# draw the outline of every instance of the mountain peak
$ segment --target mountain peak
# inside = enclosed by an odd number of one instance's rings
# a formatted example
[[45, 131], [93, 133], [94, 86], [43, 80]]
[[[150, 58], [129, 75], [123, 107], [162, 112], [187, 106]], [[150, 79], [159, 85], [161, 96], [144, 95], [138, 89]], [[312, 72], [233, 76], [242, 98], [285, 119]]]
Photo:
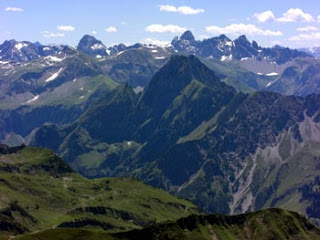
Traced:
[[227, 86], [218, 79], [213, 71], [206, 66], [194, 55], [187, 56], [183, 55], [172, 55], [167, 64], [162, 67], [154, 76], [151, 80], [142, 97], [142, 101], [155, 109], [158, 109], [158, 113], [163, 112], [181, 92], [187, 86], [195, 79], [201, 85], [214, 89], [219, 89], [225, 93], [233, 92], [233, 88]]
[[81, 39], [76, 49], [90, 56], [99, 58], [104, 57], [108, 55], [106, 46], [99, 40], [98, 40], [94, 37], [90, 35], [84, 35]]
[[224, 40], [230, 40], [225, 34], [221, 34], [218, 38]]
[[180, 39], [183, 40], [191, 41], [195, 41], [195, 40], [194, 36], [191, 31], [187, 30], [189, 31], [185, 31], [181, 36]]
[[250, 43], [245, 35], [242, 35], [238, 37], [235, 41], [243, 42], [248, 43], [246, 42]]
[[85, 35], [81, 38], [80, 42], [83, 41], [90, 41], [95, 40], [93, 41], [98, 41], [94, 36], [86, 34], [87, 35]]
[[92, 45], [96, 43], [101, 43], [101, 41], [97, 40], [94, 36], [88, 35], [84, 35], [81, 39], [78, 45], [78, 48], [84, 45]]

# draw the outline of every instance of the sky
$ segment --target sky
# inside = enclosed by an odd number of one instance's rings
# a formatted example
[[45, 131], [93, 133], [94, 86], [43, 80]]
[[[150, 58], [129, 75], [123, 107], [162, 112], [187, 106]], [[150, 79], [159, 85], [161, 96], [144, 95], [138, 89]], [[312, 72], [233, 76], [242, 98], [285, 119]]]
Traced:
[[94, 36], [108, 46], [123, 43], [130, 45], [138, 42], [162, 45], [168, 44], [175, 36], [179, 36], [186, 30], [191, 30], [196, 39], [200, 40], [225, 34], [232, 39], [244, 34], [248, 39], [257, 41], [259, 45], [267, 47], [277, 44], [293, 48], [320, 46], [320, 0], [229, 0], [225, 1], [207, 0], [82, 0], [0, 0], [0, 42], [7, 40], [14, 39], [21, 41], [41, 42], [43, 44], [67, 44], [71, 46], [76, 46], [83, 35], [89, 34]]

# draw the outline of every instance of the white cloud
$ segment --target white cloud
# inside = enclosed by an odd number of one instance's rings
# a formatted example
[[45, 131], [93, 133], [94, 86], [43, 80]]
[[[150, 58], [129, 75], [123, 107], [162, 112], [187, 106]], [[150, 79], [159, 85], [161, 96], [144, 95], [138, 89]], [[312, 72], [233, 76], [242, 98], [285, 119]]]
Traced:
[[57, 29], [60, 31], [74, 31], [75, 29], [75, 27], [70, 25], [61, 25], [57, 26]]
[[310, 22], [314, 21], [314, 18], [308, 13], [303, 12], [301, 9], [297, 8], [290, 8], [287, 12], [283, 14], [283, 17], [276, 19], [276, 21], [281, 22]]
[[98, 34], [97, 31], [93, 30], [92, 32], [91, 30], [91, 34], [95, 35]]
[[314, 41], [319, 41], [320, 39], [320, 32], [315, 32], [313, 33], [305, 34], [301, 34], [294, 36], [293, 35], [290, 39], [289, 37], [289, 41], [297, 42]]
[[263, 22], [274, 21], [275, 19], [275, 17], [272, 11], [264, 11], [266, 12], [256, 13], [252, 16], [255, 17], [259, 22]]
[[170, 42], [168, 41], [164, 41], [156, 39], [151, 38], [147, 38], [141, 41], [141, 42], [146, 44], [150, 44], [159, 46], [164, 47], [170, 44]]
[[241, 34], [249, 35], [253, 35], [272, 36], [282, 36], [283, 34], [282, 32], [278, 31], [274, 31], [261, 29], [251, 24], [245, 24], [239, 23], [241, 24], [232, 24], [224, 27], [214, 26], [214, 25], [206, 27], [206, 31], [211, 33], [218, 34], [226, 34], [243, 35]]
[[109, 33], [117, 32], [117, 28], [112, 26], [109, 27], [104, 30]]
[[199, 35], [198, 37], [197, 35], [197, 39], [201, 40], [205, 40], [211, 38], [207, 35]]
[[166, 33], [164, 32], [177, 33], [182, 33], [186, 31], [187, 29], [183, 27], [177, 26], [179, 25], [174, 25], [170, 24], [168, 25], [157, 24], [153, 24], [148, 26], [145, 28], [145, 31], [149, 32]]
[[318, 20], [320, 23], [320, 14], [317, 18], [317, 22]]
[[314, 32], [320, 30], [316, 27], [312, 26], [307, 26], [305, 27], [301, 27], [296, 29], [297, 31], [304, 32]]
[[181, 14], [186, 15], [193, 15], [203, 13], [206, 11], [203, 9], [197, 8], [199, 9], [195, 9], [188, 6], [182, 6], [178, 7], [171, 5], [160, 5], [160, 11], [168, 12], [172, 12]]
[[10, 12], [21, 12], [25, 11], [21, 8], [15, 7], [9, 7], [5, 8], [5, 11]]
[[48, 31], [45, 31], [41, 32], [41, 33], [44, 38], [54, 38], [62, 37], [66, 36], [62, 33], [53, 33]]
[[177, 7], [170, 5], [160, 5], [160, 11], [171, 12], [177, 12]]

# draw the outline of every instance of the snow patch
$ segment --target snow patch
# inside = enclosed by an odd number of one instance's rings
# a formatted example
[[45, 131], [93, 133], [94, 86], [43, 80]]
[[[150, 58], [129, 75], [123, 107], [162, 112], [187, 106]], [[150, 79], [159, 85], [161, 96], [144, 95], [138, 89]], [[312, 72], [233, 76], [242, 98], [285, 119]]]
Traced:
[[48, 51], [52, 48], [47, 47], [43, 47], [43, 51]]
[[108, 49], [105, 50], [108, 55], [112, 54], [110, 53], [112, 52]]
[[220, 60], [223, 61], [229, 61], [233, 59], [233, 57], [231, 53], [229, 56], [223, 55]]
[[24, 43], [16, 43], [15, 46], [15, 48], [19, 51], [23, 48], [28, 46], [28, 44]]
[[96, 55], [97, 60], [98, 59], [101, 59], [103, 57], [100, 55]]
[[47, 56], [43, 58], [45, 59], [52, 62], [60, 62], [64, 60], [66, 58], [64, 57], [65, 58], [60, 58], [53, 56]]
[[139, 92], [143, 92], [144, 88], [140, 86], [138, 86], [133, 89], [136, 94], [141, 93]]
[[278, 76], [279, 74], [275, 72], [270, 73], [266, 74], [266, 76]]
[[49, 78], [45, 80], [45, 82], [49, 82], [55, 80], [59, 75], [63, 69], [64, 68], [60, 68], [58, 71], [58, 72], [52, 74]]
[[231, 41], [229, 41], [224, 44], [227, 46], [233, 47], [231, 46], [233, 46], [233, 42]]
[[86, 96], [82, 95], [84, 96], [80, 96], [79, 99], [82, 99]]
[[36, 95], [36, 96], [28, 101], [26, 102], [29, 103], [36, 101], [39, 97], [39, 95]]
[[104, 49], [106, 47], [104, 45], [100, 44], [95, 44], [90, 47], [92, 50]]
[[264, 75], [262, 73], [258, 72], [257, 75]]
[[117, 56], [121, 55], [124, 51], [121, 51], [117, 53]]
[[272, 83], [273, 82], [269, 82], [266, 86], [267, 87], [269, 87]]
[[164, 56], [160, 56], [162, 57], [155, 57], [155, 59], [160, 60], [166, 59], [166, 57]]
[[251, 59], [248, 57], [243, 57], [245, 58], [241, 58], [241, 61], [245, 61]]
[[151, 50], [152, 53], [157, 53], [159, 51], [157, 50]]
[[6, 65], [5, 64], [10, 63], [7, 61], [0, 61], [0, 64]]

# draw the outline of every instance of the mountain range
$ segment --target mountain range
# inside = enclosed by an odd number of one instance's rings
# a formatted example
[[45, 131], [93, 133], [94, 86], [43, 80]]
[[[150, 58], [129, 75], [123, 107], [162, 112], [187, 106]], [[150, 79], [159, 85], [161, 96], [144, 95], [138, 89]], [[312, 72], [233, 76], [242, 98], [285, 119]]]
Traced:
[[[270, 48], [264, 48], [242, 36], [232, 41], [224, 35], [201, 41], [196, 41], [191, 32], [187, 31], [180, 37], [174, 38], [169, 47], [140, 44], [126, 46], [121, 44], [108, 48], [100, 41], [89, 35], [84, 36], [76, 48], [65, 46], [44, 46], [38, 43], [7, 41], [0, 46], [0, 138], [2, 142], [13, 146], [25, 143], [32, 146], [50, 148], [68, 163], [63, 168], [69, 169], [67, 174], [75, 174], [73, 170], [89, 178], [120, 177], [133, 177], [153, 186], [161, 188], [179, 197], [188, 199], [207, 213], [240, 214], [268, 208], [278, 207], [300, 213], [316, 224], [319, 224], [320, 216], [318, 209], [319, 198], [320, 94], [319, 60], [305, 52], [278, 46]], [[196, 220], [192, 228], [208, 231], [214, 227], [208, 218]], [[19, 222], [21, 229], [39, 230], [31, 219], [25, 226]], [[243, 236], [244, 232], [231, 228], [232, 236]], [[178, 214], [167, 220], [175, 220], [183, 215]], [[176, 227], [177, 222], [163, 228]], [[71, 217], [65, 221], [70, 225]], [[56, 184], [62, 185], [61, 178]], [[123, 239], [131, 239], [126, 234]]]
[[[317, 69], [312, 72], [316, 82], [319, 78], [318, 67], [319, 61], [306, 52], [278, 46], [268, 48], [260, 47], [256, 41], [250, 42], [245, 36], [241, 36], [233, 41], [224, 35], [200, 41], [196, 40], [190, 31], [186, 31], [181, 37], [175, 37], [169, 46], [161, 47], [137, 43], [131, 46], [120, 44], [107, 48], [103, 43], [92, 36], [86, 35], [82, 38], [76, 48], [65, 46], [43, 45], [37, 42], [33, 43], [27, 41], [19, 42], [14, 40], [6, 41], [0, 46], [0, 79], [7, 84], [2, 83], [0, 87], [1, 97], [9, 97], [4, 95], [15, 95], [15, 99], [21, 100], [13, 106], [22, 105], [37, 96], [35, 90], [26, 88], [31, 80], [20, 73], [31, 75], [33, 82], [37, 82], [44, 78], [45, 80], [64, 75], [65, 69], [59, 65], [68, 66], [72, 61], [77, 61], [80, 57], [87, 66], [82, 66], [83, 71], [79, 77], [91, 77], [87, 68], [95, 64], [95, 70], [105, 77], [110, 77], [118, 83], [128, 82], [130, 86], [136, 87], [138, 91], [147, 86], [152, 77], [168, 60], [172, 54], [193, 54], [201, 58], [204, 63], [218, 74], [221, 80], [234, 87], [238, 91], [247, 92], [259, 90], [269, 90], [288, 95], [293, 94], [301, 96], [305, 96], [310, 93], [317, 93], [320, 89], [314, 89], [311, 83], [305, 83], [305, 87], [312, 90], [306, 91], [302, 89], [299, 83], [301, 76], [300, 72], [296, 72], [288, 77], [286, 70], [296, 66], [299, 61], [304, 61], [303, 71], [308, 68]], [[19, 91], [6, 89], [8, 82], [14, 81], [17, 88], [23, 88]], [[291, 85], [293, 89], [289, 91], [285, 90], [287, 85]], [[28, 92], [28, 97], [22, 95]], [[65, 78], [64, 82], [71, 81]], [[12, 98], [9, 102], [14, 101]]]
[[268, 207], [281, 207], [297, 211], [316, 221], [319, 217], [313, 207], [317, 200], [316, 190], [311, 190], [307, 198], [302, 192], [317, 184], [319, 158], [317, 150], [320, 142], [320, 134], [319, 115], [320, 103], [318, 95], [310, 95], [305, 98], [292, 96], [284, 96], [276, 93], [262, 92], [248, 94], [238, 93], [231, 87], [220, 81], [216, 75], [195, 57], [173, 56], [170, 60], [152, 79], [148, 86], [142, 94], [137, 94], [127, 85], [123, 85], [112, 91], [85, 112], [75, 121], [66, 125], [47, 124], [33, 132], [28, 138], [31, 145], [51, 148], [66, 160], [75, 170], [88, 177], [93, 178], [107, 176], [130, 176], [138, 178], [147, 183], [164, 189], [179, 196], [189, 199], [208, 212], [219, 212], [225, 214], [241, 213]]

